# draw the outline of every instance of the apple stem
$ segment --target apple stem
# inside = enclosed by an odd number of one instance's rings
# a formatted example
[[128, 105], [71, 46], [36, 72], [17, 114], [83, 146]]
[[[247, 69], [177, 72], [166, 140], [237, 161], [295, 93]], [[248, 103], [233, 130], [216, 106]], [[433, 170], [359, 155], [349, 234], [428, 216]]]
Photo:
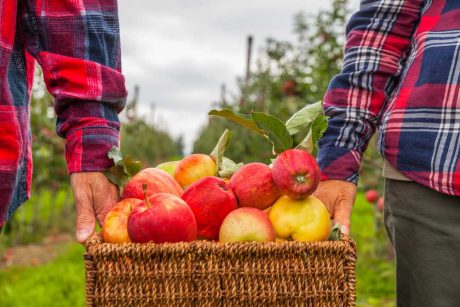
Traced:
[[151, 204], [149, 202], [147, 195], [147, 188], [148, 186], [145, 182], [142, 186], [144, 194], [144, 196], [146, 203], [149, 208], [151, 208]]
[[295, 178], [296, 182], [300, 184], [302, 184], [306, 182], [306, 179], [304, 175], [297, 175]]

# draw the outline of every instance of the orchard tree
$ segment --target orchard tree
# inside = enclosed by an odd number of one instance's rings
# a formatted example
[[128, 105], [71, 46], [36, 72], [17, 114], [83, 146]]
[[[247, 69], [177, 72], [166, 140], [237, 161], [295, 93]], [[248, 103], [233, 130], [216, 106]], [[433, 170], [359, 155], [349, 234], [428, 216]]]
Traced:
[[174, 140], [168, 133], [149, 124], [143, 118], [140, 118], [123, 123], [121, 130], [121, 150], [124, 155], [128, 155], [137, 160], [142, 161], [143, 167], [154, 166], [159, 163], [180, 158], [182, 154], [182, 139]]
[[159, 127], [156, 123], [151, 123], [137, 113], [137, 109], [139, 93], [139, 87], [135, 86], [134, 96], [127, 104], [125, 111], [125, 119], [122, 124], [121, 131], [121, 150], [124, 155], [128, 155], [137, 160], [142, 161], [143, 167], [154, 166], [162, 162], [178, 159], [183, 155], [183, 138], [181, 135], [176, 139], [170, 136], [168, 132]]
[[[334, 0], [330, 9], [321, 11], [316, 15], [297, 14], [294, 18], [294, 32], [296, 36], [296, 41], [285, 41], [268, 38], [256, 59], [256, 69], [250, 76], [248, 80], [239, 79], [239, 92], [233, 102], [222, 102], [217, 104], [219, 108], [230, 108], [235, 111], [248, 114], [252, 111], [263, 111], [274, 115], [285, 121], [294, 113], [307, 104], [321, 100], [332, 77], [339, 72], [342, 56], [347, 1]], [[233, 142], [226, 152], [228, 156], [236, 161], [250, 162], [255, 160], [268, 162], [271, 157], [271, 146], [257, 135], [218, 118], [210, 118], [208, 124], [204, 127], [194, 145], [194, 152], [206, 152], [212, 149], [214, 140], [227, 128], [232, 131], [234, 138], [238, 140]]]
[[63, 186], [68, 185], [68, 178], [64, 152], [64, 141], [55, 133], [56, 117], [53, 107], [53, 98], [46, 90], [41, 74], [39, 69], [35, 77], [36, 83], [31, 98], [30, 111], [32, 138], [32, 150], [34, 167], [33, 172], [33, 190], [48, 189], [55, 190]]

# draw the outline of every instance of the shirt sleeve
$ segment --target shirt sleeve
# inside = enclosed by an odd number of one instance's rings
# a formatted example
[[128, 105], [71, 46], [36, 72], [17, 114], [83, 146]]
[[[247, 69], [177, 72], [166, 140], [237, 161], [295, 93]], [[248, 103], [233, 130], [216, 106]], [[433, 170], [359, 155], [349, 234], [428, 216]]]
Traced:
[[119, 144], [119, 125], [118, 113], [124, 108], [126, 97], [125, 81], [121, 71], [120, 43], [117, 0], [82, 0], [78, 1], [62, 0], [21, 0], [20, 14], [22, 19], [21, 28], [25, 44], [29, 53], [35, 57], [42, 69], [47, 89], [54, 97], [54, 104], [57, 116], [56, 132], [66, 140], [66, 157], [69, 173], [89, 171], [101, 171], [111, 167], [112, 163], [106, 156], [111, 147]]
[[419, 20], [424, 0], [362, 0], [360, 10], [352, 16], [347, 26], [345, 52], [343, 66], [340, 73], [333, 78], [324, 99], [325, 105], [325, 112], [329, 119], [328, 129], [319, 143], [318, 162], [322, 171], [322, 180], [337, 179], [357, 183], [359, 168], [362, 156], [379, 121], [381, 111], [397, 85], [415, 28]]

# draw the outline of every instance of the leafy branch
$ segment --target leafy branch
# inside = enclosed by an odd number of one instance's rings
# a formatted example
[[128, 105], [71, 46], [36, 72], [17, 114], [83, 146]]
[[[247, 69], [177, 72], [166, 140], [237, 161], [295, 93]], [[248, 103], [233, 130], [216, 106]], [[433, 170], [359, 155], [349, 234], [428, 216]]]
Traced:
[[[278, 154], [286, 150], [294, 147], [306, 150], [311, 153], [319, 140], [327, 128], [327, 118], [324, 114], [324, 110], [322, 102], [318, 102], [306, 106], [297, 112], [289, 119], [284, 124], [280, 119], [275, 116], [261, 112], [253, 112], [249, 115], [237, 113], [230, 109], [222, 110], [212, 110], [207, 114], [222, 117], [259, 134], [272, 143], [274, 154]], [[303, 133], [306, 135], [299, 144], [295, 146], [293, 136], [299, 133]]]

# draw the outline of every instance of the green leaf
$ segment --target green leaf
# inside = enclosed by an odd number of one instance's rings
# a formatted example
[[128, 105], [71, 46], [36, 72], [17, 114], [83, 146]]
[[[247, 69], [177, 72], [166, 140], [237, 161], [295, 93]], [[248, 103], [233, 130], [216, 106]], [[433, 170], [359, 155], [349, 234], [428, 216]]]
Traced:
[[301, 149], [306, 151], [312, 154], [315, 146], [313, 142], [311, 126], [308, 128], [308, 132], [307, 135], [296, 147], [297, 149]]
[[313, 153], [315, 147], [322, 136], [326, 130], [328, 126], [328, 117], [324, 115], [319, 115], [307, 128], [307, 136], [295, 147], [297, 148], [305, 150], [309, 152], [309, 153]]
[[107, 178], [109, 181], [118, 186], [120, 190], [124, 187], [125, 184], [129, 181], [130, 177], [126, 174], [124, 169], [122, 166], [118, 165], [119, 166], [115, 165], [110, 168], [104, 172], [104, 174]]
[[229, 178], [240, 168], [245, 164], [241, 163], [236, 163], [230, 159], [224, 156], [222, 162], [222, 166], [218, 173], [219, 177], [224, 178]]
[[311, 127], [312, 135], [312, 140], [314, 144], [318, 144], [317, 143], [327, 129], [328, 125], [328, 117], [324, 115], [319, 115], [313, 122]]
[[341, 239], [341, 235], [340, 224], [335, 224], [332, 228], [328, 237], [327, 240], [332, 241], [340, 241]]
[[290, 134], [293, 135], [303, 130], [309, 126], [316, 118], [324, 113], [323, 105], [321, 101], [315, 103], [307, 105], [303, 108], [295, 113], [291, 118], [286, 121], [286, 127]]
[[229, 109], [224, 109], [226, 110], [212, 110], [207, 114], [210, 115], [219, 116], [224, 118], [244, 127], [253, 131], [259, 134], [266, 136], [264, 130], [260, 129], [257, 124], [253, 122], [253, 121], [249, 116], [242, 114], [236, 113]]
[[112, 147], [108, 153], [108, 157], [113, 160], [115, 165], [110, 168], [104, 172], [109, 181], [118, 186], [121, 190], [128, 181], [136, 174], [140, 171], [142, 165], [140, 161], [133, 160], [131, 157], [127, 156], [123, 158], [120, 149], [116, 147]]
[[123, 160], [122, 154], [120, 149], [117, 147], [113, 146], [109, 151], [108, 154], [108, 158], [113, 160], [116, 166], [119, 162]]
[[217, 165], [217, 169], [220, 170], [221, 168], [223, 156], [225, 151], [228, 147], [230, 143], [231, 138], [231, 134], [230, 130], [226, 129], [221, 136], [218, 141], [218, 142], [213, 150], [210, 154], [211, 157], [215, 160]]
[[123, 166], [125, 171], [127, 174], [127, 175], [131, 177], [138, 173], [141, 169], [142, 165], [141, 161], [133, 160], [130, 156], [126, 156], [123, 160], [122, 162], [122, 166]]
[[252, 112], [252, 118], [259, 128], [264, 130], [273, 146], [273, 151], [276, 153], [280, 153], [287, 149], [292, 148], [293, 140], [291, 136], [286, 128], [285, 124], [278, 119], [277, 117], [260, 112]]

